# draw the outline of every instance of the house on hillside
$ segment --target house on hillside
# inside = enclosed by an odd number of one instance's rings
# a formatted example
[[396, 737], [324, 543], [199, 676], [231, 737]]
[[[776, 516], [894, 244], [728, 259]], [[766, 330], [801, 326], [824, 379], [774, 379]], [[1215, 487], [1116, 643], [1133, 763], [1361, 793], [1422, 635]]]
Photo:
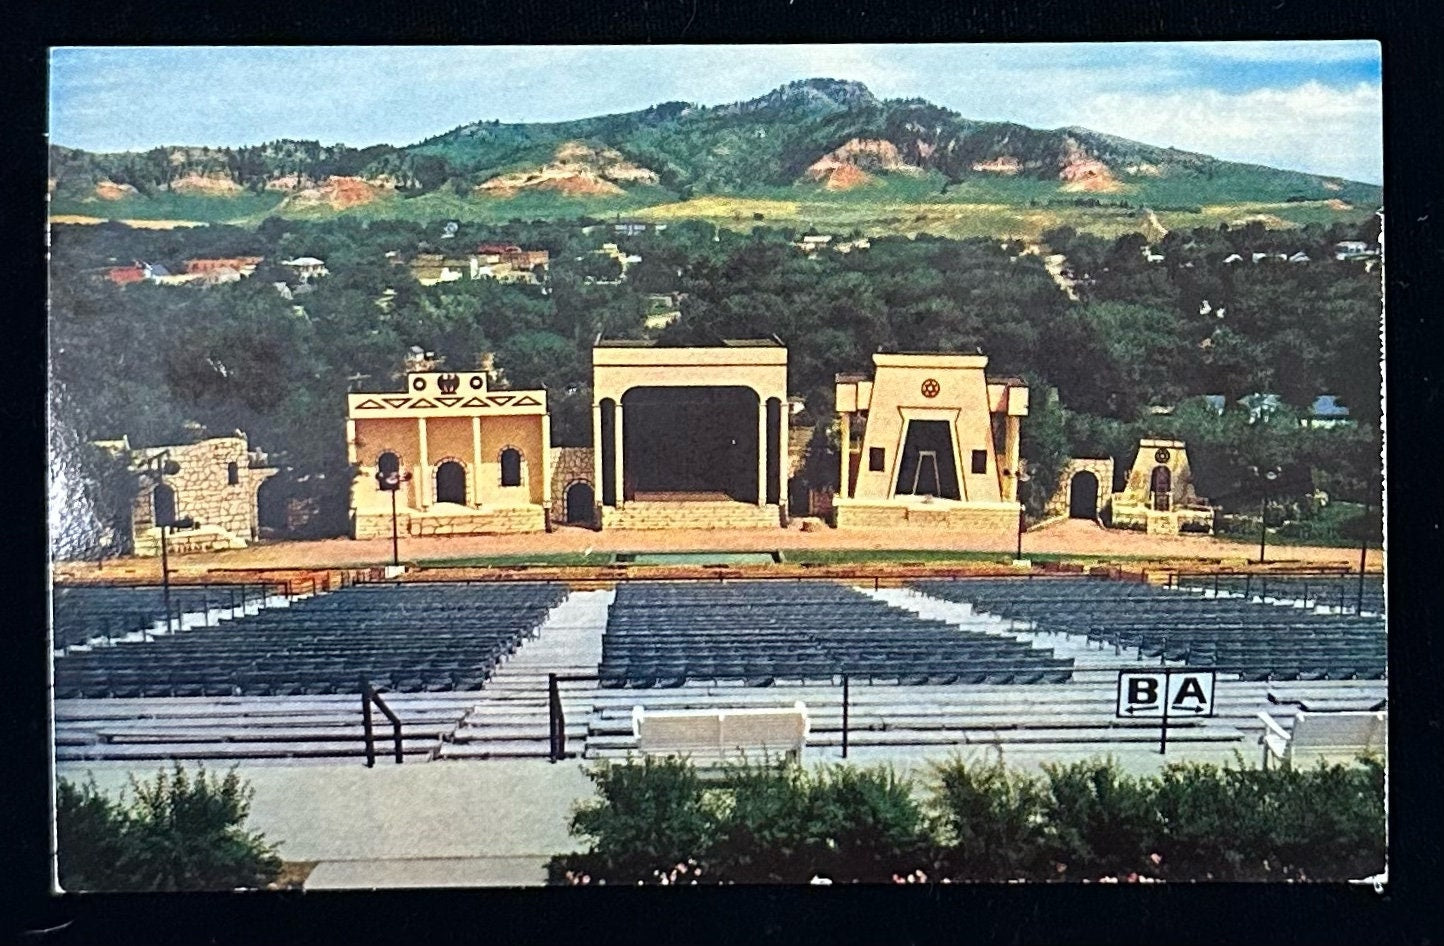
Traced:
[[125, 285], [138, 282], [144, 282], [147, 278], [146, 268], [138, 262], [127, 266], [110, 266], [104, 272], [104, 278], [117, 285]]
[[186, 260], [184, 266], [185, 272], [192, 274], [204, 274], [214, 272], [218, 270], [232, 270], [242, 277], [250, 276], [265, 258], [260, 256], [241, 256], [228, 258], [199, 258]]
[[312, 279], [327, 276], [329, 272], [323, 260], [308, 256], [304, 256], [281, 261], [280, 265], [292, 271], [297, 279], [302, 282], [308, 282]]
[[469, 271], [469, 264], [466, 260], [447, 259], [441, 254], [419, 254], [410, 261], [409, 268], [414, 278], [423, 286], [432, 286], [437, 284], [457, 281], [463, 278]]
[[1376, 259], [1381, 251], [1377, 245], [1372, 245], [1364, 241], [1342, 241], [1334, 244], [1334, 258], [1338, 261], [1367, 260]]
[[1298, 251], [1287, 257], [1287, 262], [1293, 264], [1308, 263], [1312, 261], [1311, 257], [1304, 251]]
[[804, 235], [794, 246], [798, 247], [802, 252], [808, 255], [814, 255], [829, 245], [833, 239], [832, 235], [818, 234]]
[[1301, 425], [1310, 428], [1328, 428], [1350, 426], [1354, 424], [1349, 408], [1339, 403], [1335, 395], [1319, 395], [1312, 403], [1307, 417], [1301, 419]]

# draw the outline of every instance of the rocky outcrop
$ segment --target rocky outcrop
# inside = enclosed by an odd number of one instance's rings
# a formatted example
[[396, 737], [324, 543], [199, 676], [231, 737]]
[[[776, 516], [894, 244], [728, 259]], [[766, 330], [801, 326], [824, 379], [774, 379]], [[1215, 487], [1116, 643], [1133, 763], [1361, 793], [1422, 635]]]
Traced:
[[559, 146], [550, 162], [538, 168], [499, 175], [481, 183], [475, 190], [478, 195], [502, 198], [514, 196], [524, 190], [553, 190], [569, 196], [617, 195], [624, 192], [621, 184], [655, 185], [659, 179], [656, 172], [627, 160], [621, 153], [609, 147], [592, 145], [579, 141], [569, 141]]
[[331, 176], [320, 186], [303, 188], [292, 193], [283, 203], [282, 208], [290, 210], [312, 207], [327, 207], [338, 210], [371, 203], [379, 199], [393, 189], [359, 177]]
[[887, 140], [854, 138], [814, 162], [806, 171], [807, 177], [829, 189], [839, 190], [852, 188], [868, 183], [876, 172], [918, 173], [920, 168], [906, 163], [896, 145]]

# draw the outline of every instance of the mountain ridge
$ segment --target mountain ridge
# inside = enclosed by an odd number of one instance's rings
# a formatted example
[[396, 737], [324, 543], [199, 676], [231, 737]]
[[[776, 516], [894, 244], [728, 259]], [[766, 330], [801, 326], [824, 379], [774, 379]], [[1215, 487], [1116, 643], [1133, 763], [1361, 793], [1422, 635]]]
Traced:
[[1342, 178], [1218, 159], [1205, 154], [1152, 145], [1074, 125], [1053, 129], [971, 119], [920, 98], [880, 100], [862, 82], [814, 77], [790, 82], [753, 99], [713, 106], [673, 101], [634, 111], [547, 123], [471, 122], [405, 146], [375, 145], [364, 148], [291, 139], [238, 148], [179, 146], [136, 152], [98, 153], [52, 144], [50, 193], [70, 203], [104, 203], [182, 194], [219, 200], [274, 195], [279, 199], [333, 186], [331, 178], [360, 180], [374, 200], [450, 191], [472, 201], [508, 200], [537, 186], [580, 200], [638, 194], [684, 200], [703, 195], [750, 195], [787, 188], [802, 193], [827, 193], [907, 178], [916, 193], [943, 195], [956, 186], [1008, 178], [1034, 182], [1039, 194], [1126, 194], [1141, 204], [1165, 202], [1169, 194], [1254, 201], [1377, 201], [1380, 187]]

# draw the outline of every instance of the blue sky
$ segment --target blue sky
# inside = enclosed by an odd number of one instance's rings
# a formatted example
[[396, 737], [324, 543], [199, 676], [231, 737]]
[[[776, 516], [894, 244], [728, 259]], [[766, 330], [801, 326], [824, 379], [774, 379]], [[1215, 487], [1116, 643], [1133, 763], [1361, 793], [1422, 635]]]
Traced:
[[754, 97], [793, 79], [825, 77], [862, 81], [879, 97], [922, 97], [972, 118], [1011, 121], [1042, 128], [1078, 125], [1154, 144], [1376, 183], [1382, 180], [1380, 50], [1373, 41], [1073, 44], [479, 47], [279, 47], [61, 48], [51, 53], [50, 131], [54, 143], [100, 151], [133, 150], [172, 144], [232, 146], [289, 137], [351, 144], [408, 144], [476, 120], [547, 121], [634, 110], [671, 99], [713, 105]]

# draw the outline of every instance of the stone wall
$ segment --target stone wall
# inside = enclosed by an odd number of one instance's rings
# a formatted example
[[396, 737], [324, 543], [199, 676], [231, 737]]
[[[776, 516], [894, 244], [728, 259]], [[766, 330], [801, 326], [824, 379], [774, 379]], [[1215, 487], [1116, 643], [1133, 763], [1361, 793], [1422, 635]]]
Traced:
[[750, 528], [780, 528], [780, 507], [776, 504], [758, 505], [738, 502], [683, 501], [679, 502], [628, 502], [620, 509], [608, 506], [602, 507], [603, 529], [638, 529], [642, 530], [687, 529], [700, 530]]
[[1102, 517], [1104, 510], [1109, 504], [1113, 489], [1114, 465], [1112, 458], [1070, 458], [1064, 465], [1059, 475], [1057, 488], [1048, 501], [1044, 511], [1044, 518], [1067, 517], [1070, 513], [1072, 478], [1079, 472], [1092, 473], [1098, 481], [1097, 514]]
[[[398, 511], [397, 528], [399, 535], [411, 537], [482, 534], [511, 534], [543, 531], [546, 526], [546, 513], [540, 506], [500, 507], [483, 511], [476, 510], [452, 512], [441, 514]], [[359, 511], [353, 514], [352, 534], [356, 539], [389, 538], [392, 533], [392, 521], [390, 513]]]
[[[137, 469], [146, 470], [144, 461], [166, 450], [180, 469], [164, 475], [164, 483], [174, 491], [176, 517], [194, 519], [199, 526], [225, 534], [212, 537], [208, 542], [212, 546], [229, 536], [238, 541], [226, 543], [225, 547], [241, 547], [258, 535], [258, 491], [261, 483], [276, 473], [275, 469], [252, 465], [255, 460], [244, 435], [203, 440], [193, 444], [132, 450], [132, 464]], [[137, 555], [158, 554], [154, 504], [155, 477], [142, 477], [132, 508], [132, 525]], [[184, 542], [169, 548], [183, 554], [191, 543]], [[230, 466], [236, 464], [236, 483], [230, 483]]]
[[577, 482], [585, 482], [593, 487], [594, 495], [598, 492], [598, 486], [593, 481], [593, 450], [589, 447], [551, 447], [551, 466], [552, 472], [550, 517], [553, 522], [562, 523], [566, 522], [566, 492], [568, 487]]
[[940, 505], [935, 508], [926, 508], [915, 505], [879, 505], [848, 503], [834, 506], [836, 525], [838, 529], [866, 529], [919, 528], [994, 535], [1016, 534], [1019, 516], [1016, 506], [990, 506]]

